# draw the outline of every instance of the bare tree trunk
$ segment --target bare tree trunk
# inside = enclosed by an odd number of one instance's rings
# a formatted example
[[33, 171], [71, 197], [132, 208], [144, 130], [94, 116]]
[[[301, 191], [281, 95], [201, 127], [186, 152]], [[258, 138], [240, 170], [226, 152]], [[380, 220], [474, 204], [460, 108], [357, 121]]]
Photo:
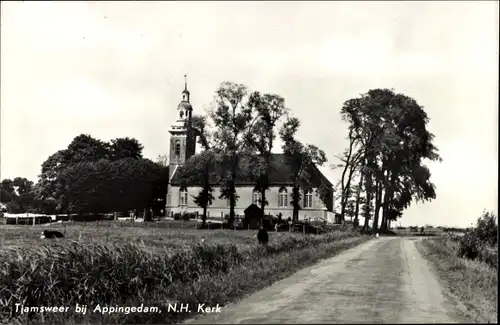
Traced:
[[261, 221], [261, 226], [265, 225], [264, 224], [265, 209], [266, 197], [266, 190], [264, 189], [262, 190], [261, 191], [261, 214], [262, 212]]
[[145, 223], [147, 221], [152, 221], [152, 217], [150, 208], [145, 208], [144, 211], [144, 219]]
[[389, 170], [387, 173], [386, 179], [386, 183], [385, 181], [386, 187], [384, 192], [383, 207], [383, 212], [382, 223], [381, 227], [385, 232], [388, 228], [387, 229], [388, 216], [390, 200], [392, 195], [392, 185], [390, 181], [390, 178], [391, 174]]
[[342, 220], [345, 220], [345, 213], [349, 198], [350, 198], [351, 194], [351, 181], [354, 173], [356, 169], [356, 165], [352, 165], [349, 171], [349, 172], [346, 185], [342, 185], [343, 189], [342, 191], [341, 204], [341, 210]]
[[378, 230], [379, 214], [380, 209], [381, 205], [382, 193], [382, 183], [379, 181], [377, 181], [376, 188], [375, 208], [373, 226], [372, 225], [374, 233]]
[[358, 182], [357, 195], [356, 199], [355, 212], [354, 223], [359, 225], [359, 210], [361, 195], [361, 190], [363, 182], [363, 174], [361, 174], [360, 177], [359, 184]]
[[371, 211], [371, 203], [373, 195], [372, 177], [371, 172], [368, 171], [365, 177], [366, 189], [366, 201], [364, 215], [365, 220], [364, 227], [366, 231], [368, 228], [368, 220], [370, 219]]
[[293, 207], [292, 226], [296, 226], [295, 225], [298, 220], [299, 214], [299, 208], [300, 194], [300, 190], [299, 186], [294, 186], [292, 190], [292, 197], [293, 203], [292, 201]]
[[201, 227], [204, 228], [206, 224], [207, 216], [207, 206], [206, 204], [203, 208], [202, 223]]
[[231, 229], [235, 219], [235, 196], [235, 188], [234, 184], [235, 183], [231, 184], [230, 203], [230, 211], [228, 223], [229, 226]]

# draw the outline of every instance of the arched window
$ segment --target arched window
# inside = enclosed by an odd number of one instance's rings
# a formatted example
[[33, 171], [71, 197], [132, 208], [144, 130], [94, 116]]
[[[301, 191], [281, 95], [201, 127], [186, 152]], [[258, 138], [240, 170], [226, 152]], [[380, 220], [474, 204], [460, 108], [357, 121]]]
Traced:
[[253, 196], [252, 203], [258, 205], [260, 205], [261, 204], [262, 196], [260, 192], [258, 189], [254, 189], [253, 192]]
[[279, 191], [278, 204], [279, 207], [287, 207], [288, 205], [288, 194], [286, 188], [282, 187]]
[[313, 204], [313, 191], [312, 189], [308, 189], [305, 191], [304, 200], [304, 207], [307, 208], [312, 208]]
[[175, 153], [178, 157], [180, 154], [180, 142], [178, 139], [175, 143]]
[[188, 192], [186, 188], [181, 188], [179, 191], [179, 205], [187, 205]]

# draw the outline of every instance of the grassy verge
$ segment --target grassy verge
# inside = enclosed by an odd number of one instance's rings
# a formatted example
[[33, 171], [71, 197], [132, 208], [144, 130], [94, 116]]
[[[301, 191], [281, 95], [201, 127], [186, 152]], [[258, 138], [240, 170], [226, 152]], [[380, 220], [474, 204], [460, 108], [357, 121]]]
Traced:
[[[222, 306], [287, 276], [303, 267], [370, 239], [355, 232], [336, 232], [318, 236], [286, 235], [277, 234], [266, 248], [255, 244], [203, 243], [196, 241], [174, 246], [164, 246], [163, 251], [149, 249], [142, 243], [125, 243], [117, 241], [101, 242], [96, 241], [51, 243], [37, 248], [24, 245], [0, 251], [0, 315], [2, 320], [11, 320], [22, 324], [43, 322], [53, 324], [91, 324], [174, 323], [196, 314], [168, 312], [168, 304], [180, 303], [216, 305]], [[101, 306], [137, 306], [158, 307], [161, 312], [104, 314], [93, 311], [97, 304]], [[40, 313], [21, 315], [15, 312], [15, 302], [28, 306], [59, 306], [70, 307], [65, 313], [45, 313], [43, 320]], [[77, 303], [87, 305], [87, 314], [76, 313], [74, 308]], [[233, 231], [217, 231], [217, 235], [236, 236]]]
[[498, 293], [497, 270], [483, 262], [470, 260], [457, 257], [457, 243], [446, 237], [439, 237], [441, 238], [423, 239], [417, 243], [417, 247], [423, 256], [427, 258], [432, 264], [445, 287], [449, 296], [456, 302], [463, 313], [472, 318], [476, 322], [493, 323], [497, 323], [497, 297]]

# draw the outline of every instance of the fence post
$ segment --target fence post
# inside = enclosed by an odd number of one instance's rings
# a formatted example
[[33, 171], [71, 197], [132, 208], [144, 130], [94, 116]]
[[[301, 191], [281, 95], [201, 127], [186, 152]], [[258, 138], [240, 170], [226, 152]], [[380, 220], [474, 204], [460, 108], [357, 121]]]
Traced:
[[302, 226], [303, 230], [303, 234], [305, 235], [305, 225]]
[[96, 227], [99, 227], [99, 220], [96, 220]]

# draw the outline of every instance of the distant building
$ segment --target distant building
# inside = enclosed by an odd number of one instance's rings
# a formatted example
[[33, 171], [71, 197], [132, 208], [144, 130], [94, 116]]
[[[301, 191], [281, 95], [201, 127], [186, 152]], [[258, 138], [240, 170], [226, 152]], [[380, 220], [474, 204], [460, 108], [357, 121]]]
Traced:
[[[201, 186], [181, 187], [180, 171], [187, 159], [195, 154], [196, 148], [196, 136], [193, 130], [189, 127], [193, 109], [190, 103], [190, 93], [185, 82], [185, 88], [182, 92], [182, 99], [177, 108], [177, 120], [169, 130], [171, 135], [169, 157], [169, 182], [166, 203], [166, 216], [172, 216], [177, 213], [191, 213], [195, 212], [202, 213], [203, 209], [197, 206], [193, 198], [201, 191]], [[334, 212], [333, 185], [314, 164], [311, 168], [313, 176], [310, 184], [302, 190], [301, 210], [299, 212], [299, 220], [308, 219], [314, 220], [323, 219], [331, 222], [335, 221]], [[291, 170], [283, 154], [272, 154], [269, 177], [270, 186], [266, 193], [266, 199], [268, 203], [265, 210], [266, 214], [277, 215], [281, 212], [283, 220], [292, 217], [293, 209], [291, 202], [291, 195], [293, 183]], [[236, 189], [238, 197], [235, 208], [235, 213], [242, 217], [245, 210], [252, 204], [260, 205], [260, 193], [255, 190], [255, 184], [249, 179], [238, 179], [236, 183]], [[219, 199], [220, 189], [216, 187], [213, 193], [215, 200], [208, 209], [209, 217], [223, 217], [229, 214], [229, 200]], [[321, 184], [327, 187], [328, 196], [324, 201], [319, 197], [318, 189]]]

